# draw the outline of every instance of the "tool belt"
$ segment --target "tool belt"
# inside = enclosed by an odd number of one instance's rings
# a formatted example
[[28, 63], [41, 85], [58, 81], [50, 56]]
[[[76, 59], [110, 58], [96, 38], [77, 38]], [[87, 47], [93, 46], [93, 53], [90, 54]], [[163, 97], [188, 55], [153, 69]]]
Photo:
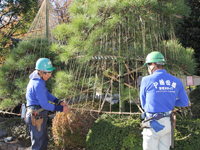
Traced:
[[34, 112], [32, 111], [36, 112], [35, 111], [41, 112], [45, 110], [42, 108], [36, 110], [28, 109], [27, 108], [27, 112], [32, 113]]
[[[173, 114], [170, 110], [170, 112], [159, 113], [159, 114], [163, 114], [163, 117], [170, 117], [171, 127], [171, 148], [174, 148], [174, 131], [175, 125], [174, 121], [175, 123], [174, 119], [174, 115], [175, 117], [174, 112]], [[149, 124], [149, 120], [150, 122], [153, 118], [154, 120], [153, 114], [149, 113], [145, 113], [145, 115], [144, 113], [142, 117], [144, 118], [146, 117], [148, 118], [144, 120], [141, 125], [143, 128], [151, 128]]]
[[38, 131], [41, 131], [41, 126], [43, 122], [43, 115], [38, 113], [42, 111], [45, 109], [41, 108], [37, 110], [26, 109], [28, 110], [26, 111], [31, 113], [31, 121], [33, 126], [37, 126]]
[[[143, 121], [142, 122], [141, 127], [146, 128], [151, 128], [150, 125], [150, 123], [149, 122], [153, 120], [153, 119], [158, 120], [164, 117], [170, 117], [171, 115], [171, 111], [167, 112], [163, 112], [157, 113], [151, 113], [146, 112], [142, 114], [142, 119], [146, 119]], [[157, 114], [162, 115], [158, 118], [154, 117], [155, 114]]]
[[153, 113], [146, 112], [145, 115], [145, 117], [149, 118], [153, 117], [154, 114], [162, 114], [164, 118], [165, 117], [170, 117], [170, 115], [172, 111], [167, 111], [169, 112], [165, 112]]

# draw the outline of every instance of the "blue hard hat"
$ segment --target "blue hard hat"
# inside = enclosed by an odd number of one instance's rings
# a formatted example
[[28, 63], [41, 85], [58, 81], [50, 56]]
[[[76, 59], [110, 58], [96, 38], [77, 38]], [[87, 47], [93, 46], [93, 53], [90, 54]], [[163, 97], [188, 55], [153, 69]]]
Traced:
[[35, 69], [39, 70], [48, 71], [52, 71], [56, 69], [52, 66], [52, 65], [51, 61], [47, 58], [41, 58], [37, 60]]

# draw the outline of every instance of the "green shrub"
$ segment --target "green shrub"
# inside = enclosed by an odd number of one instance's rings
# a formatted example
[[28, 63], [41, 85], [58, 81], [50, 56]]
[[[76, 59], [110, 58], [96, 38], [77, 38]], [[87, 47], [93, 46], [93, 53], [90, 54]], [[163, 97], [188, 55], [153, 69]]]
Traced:
[[176, 121], [175, 138], [175, 145], [173, 150], [199, 150], [200, 148], [200, 142], [199, 138], [200, 130], [200, 119], [194, 120], [189, 119], [186, 119], [182, 120], [178, 120]]
[[103, 114], [102, 116], [98, 118], [92, 126], [87, 135], [86, 144], [86, 149], [89, 150], [116, 150], [120, 149], [125, 150], [142, 150], [142, 134], [141, 136], [142, 129], [140, 126], [141, 120], [132, 118], [129, 116], [121, 115], [120, 119], [119, 115], [113, 115]]
[[200, 86], [197, 86], [196, 89], [195, 89], [189, 94], [189, 98], [191, 103], [191, 106], [190, 106], [193, 118], [200, 118], [200, 102], [199, 104], [200, 98]]
[[[141, 135], [142, 129], [140, 126], [141, 120], [132, 118], [132, 119], [123, 116], [121, 117], [122, 119], [119, 118], [119, 115], [113, 115], [103, 114], [102, 116], [98, 118], [92, 126], [87, 135], [86, 144], [86, 149], [89, 150], [129, 150], [129, 149], [134, 150], [142, 150], [142, 133]], [[200, 119], [194, 120], [185, 118], [181, 120], [180, 118], [176, 120], [175, 138], [175, 142], [174, 140], [175, 145], [173, 149], [170, 150], [196, 150], [200, 149], [200, 143], [199, 139], [200, 129]]]

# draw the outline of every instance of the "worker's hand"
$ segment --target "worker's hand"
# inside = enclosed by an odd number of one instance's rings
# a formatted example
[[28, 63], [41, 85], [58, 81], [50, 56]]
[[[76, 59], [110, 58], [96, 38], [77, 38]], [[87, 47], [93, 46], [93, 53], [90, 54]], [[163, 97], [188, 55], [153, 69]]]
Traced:
[[70, 109], [68, 106], [63, 106], [63, 112], [67, 114], [69, 113]]
[[64, 102], [61, 102], [60, 105], [64, 106], [68, 106], [68, 104]]

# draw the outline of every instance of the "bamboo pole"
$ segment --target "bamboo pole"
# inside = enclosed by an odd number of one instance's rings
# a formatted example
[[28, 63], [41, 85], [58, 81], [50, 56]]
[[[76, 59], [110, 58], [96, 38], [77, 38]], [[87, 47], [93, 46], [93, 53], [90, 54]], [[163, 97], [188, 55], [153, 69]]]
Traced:
[[[117, 78], [114, 77], [104, 73], [103, 75], [112, 79], [115, 81], [120, 82]], [[123, 84], [131, 88], [132, 88], [134, 87], [126, 83]]]

